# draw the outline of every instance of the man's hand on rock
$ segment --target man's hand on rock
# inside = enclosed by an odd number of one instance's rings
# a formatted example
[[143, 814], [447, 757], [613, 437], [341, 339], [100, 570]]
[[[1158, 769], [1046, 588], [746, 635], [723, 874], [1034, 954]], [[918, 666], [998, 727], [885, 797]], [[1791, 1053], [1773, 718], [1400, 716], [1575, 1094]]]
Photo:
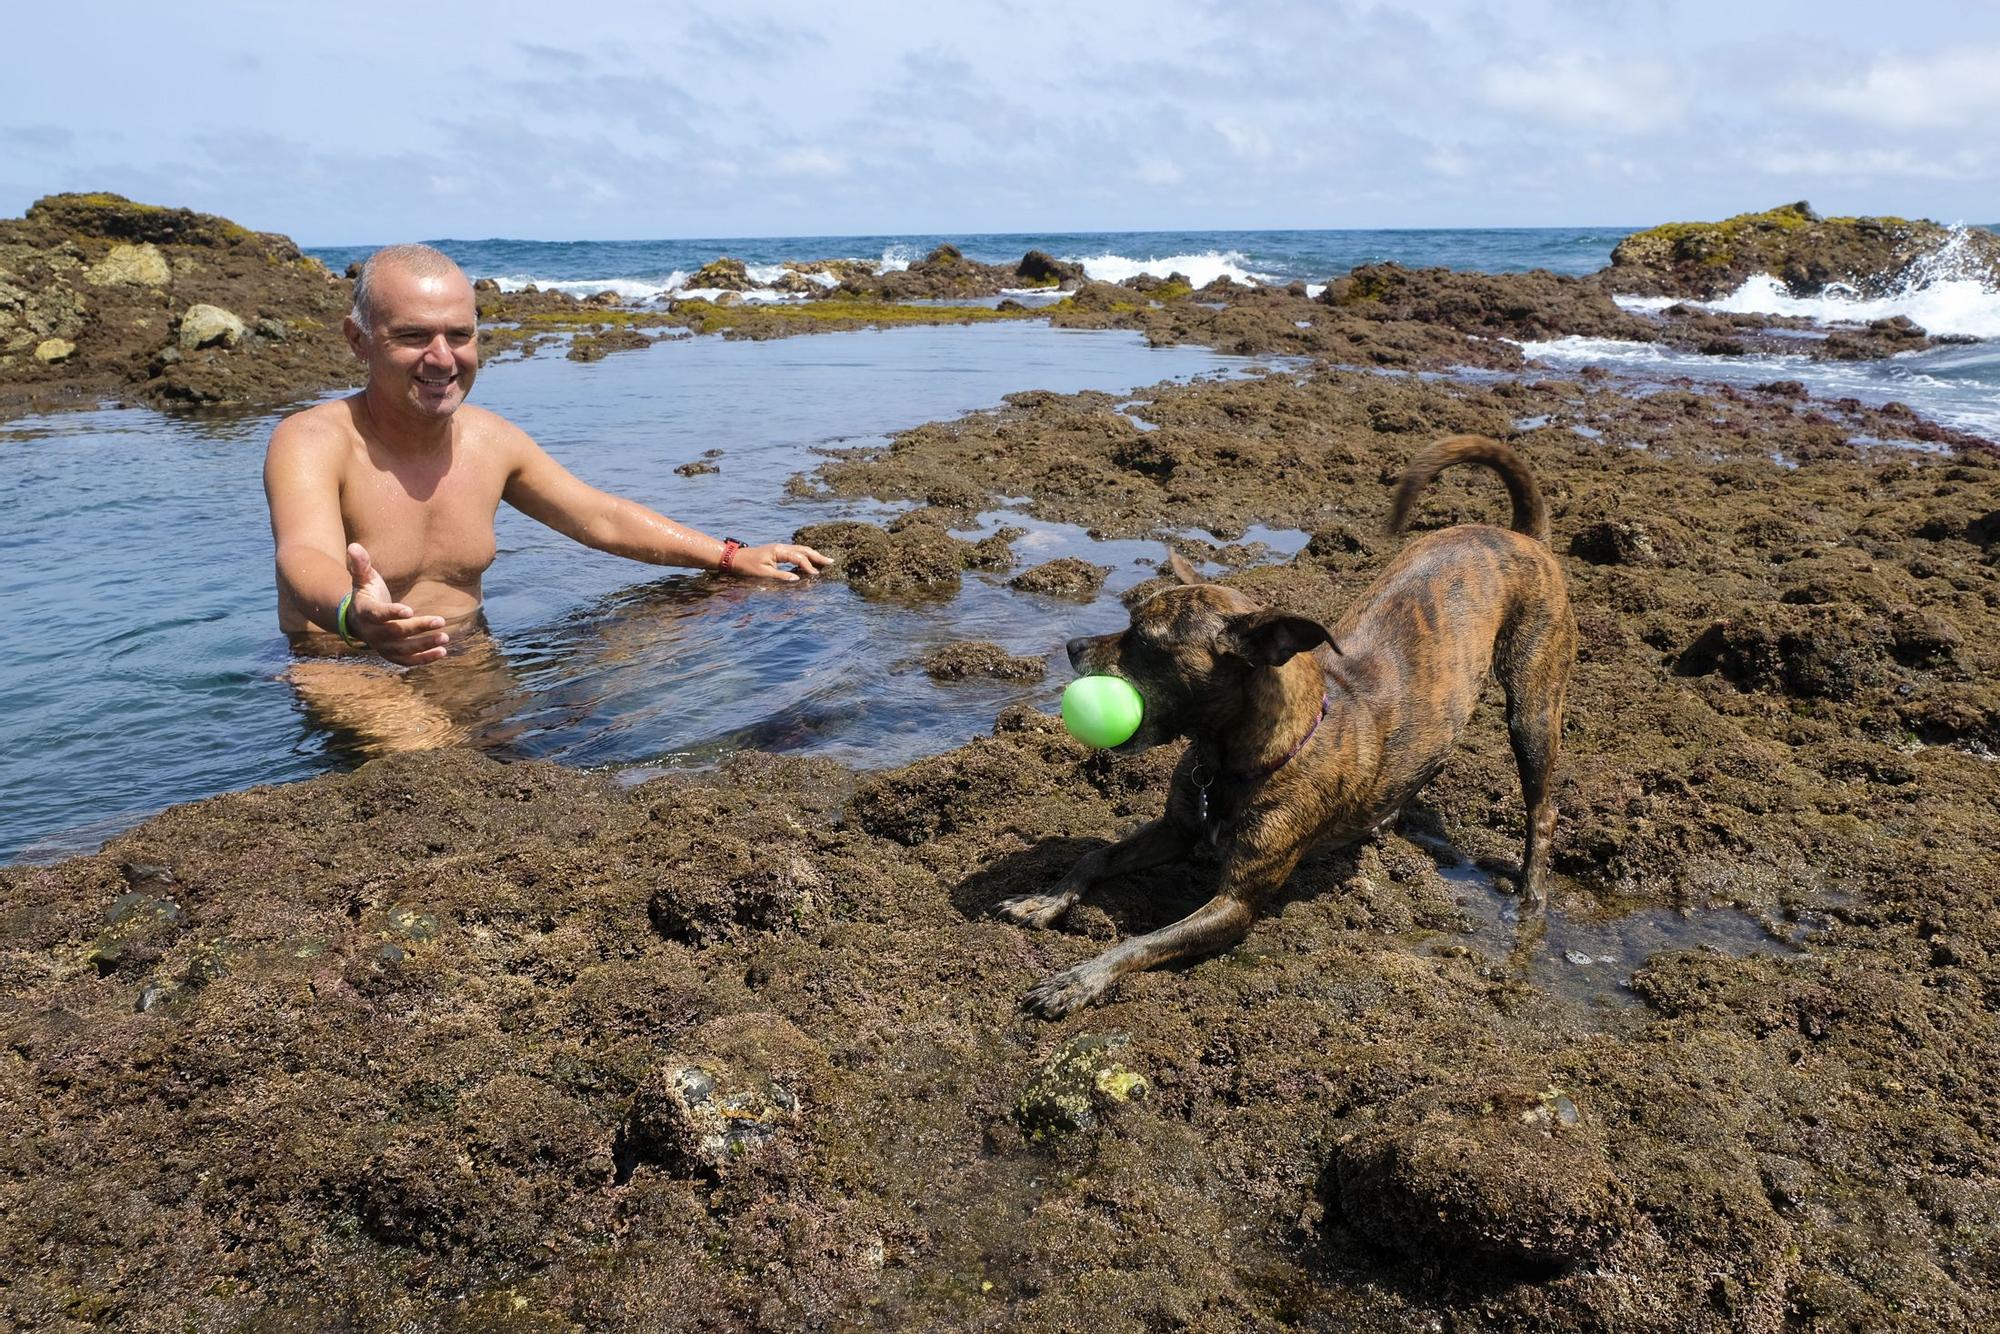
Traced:
[[[757, 546], [745, 546], [736, 550], [730, 565], [730, 573], [786, 581], [796, 581], [803, 575], [815, 575], [831, 565], [833, 559], [809, 547], [793, 543], [770, 543]], [[785, 565], [791, 565], [798, 573], [785, 570]]]
[[374, 568], [366, 548], [354, 542], [345, 549], [354, 590], [346, 618], [348, 633], [364, 641], [387, 661], [404, 666], [415, 666], [445, 658], [449, 641], [443, 617], [417, 615], [411, 607], [392, 601], [384, 577]]

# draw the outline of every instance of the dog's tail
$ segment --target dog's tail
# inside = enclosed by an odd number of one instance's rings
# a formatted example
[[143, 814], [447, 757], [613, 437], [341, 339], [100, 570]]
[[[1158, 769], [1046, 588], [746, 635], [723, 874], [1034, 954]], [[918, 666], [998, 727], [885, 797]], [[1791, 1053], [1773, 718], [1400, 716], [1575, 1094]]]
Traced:
[[1498, 473], [1511, 497], [1514, 515], [1512, 530], [1549, 545], [1550, 533], [1547, 505], [1525, 462], [1514, 449], [1488, 437], [1461, 435], [1440, 439], [1423, 450], [1404, 471], [1395, 494], [1389, 529], [1394, 534], [1403, 531], [1421, 492], [1438, 473], [1460, 463], [1477, 463]]

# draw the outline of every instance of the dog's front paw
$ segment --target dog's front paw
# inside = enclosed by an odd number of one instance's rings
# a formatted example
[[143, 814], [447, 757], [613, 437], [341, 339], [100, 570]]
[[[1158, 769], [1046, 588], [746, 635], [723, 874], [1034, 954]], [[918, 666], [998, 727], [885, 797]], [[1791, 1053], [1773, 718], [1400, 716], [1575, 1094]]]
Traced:
[[1051, 925], [1073, 905], [1076, 896], [1064, 894], [1045, 895], [1032, 894], [1014, 897], [998, 903], [993, 910], [997, 915], [1030, 927], [1045, 928]]
[[1059, 1019], [1098, 999], [1116, 978], [1094, 960], [1060, 972], [1039, 983], [1029, 990], [1022, 1002], [1024, 1008], [1047, 1019]]

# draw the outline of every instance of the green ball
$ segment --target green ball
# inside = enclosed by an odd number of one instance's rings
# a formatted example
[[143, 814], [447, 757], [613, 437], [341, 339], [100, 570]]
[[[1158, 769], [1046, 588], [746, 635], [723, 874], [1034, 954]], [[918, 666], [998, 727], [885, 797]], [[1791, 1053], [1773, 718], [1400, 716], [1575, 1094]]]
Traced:
[[1132, 737], [1140, 726], [1143, 714], [1143, 698], [1127, 680], [1109, 675], [1086, 675], [1073, 680], [1064, 691], [1061, 704], [1061, 715], [1065, 726], [1072, 736], [1092, 747], [1105, 748], [1117, 746]]

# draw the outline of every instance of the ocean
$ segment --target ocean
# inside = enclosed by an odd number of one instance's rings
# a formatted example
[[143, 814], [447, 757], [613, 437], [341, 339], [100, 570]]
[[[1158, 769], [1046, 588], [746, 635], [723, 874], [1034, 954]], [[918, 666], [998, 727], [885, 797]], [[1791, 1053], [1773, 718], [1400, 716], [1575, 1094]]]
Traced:
[[[261, 488], [262, 445], [282, 413], [175, 415], [111, 407], [0, 421], [0, 700], [0, 861], [46, 860], [86, 850], [170, 803], [351, 766], [366, 756], [346, 730], [308, 716], [284, 675], [291, 660], [275, 625], [269, 535]], [[897, 764], [965, 742], [1013, 700], [1051, 707], [1067, 674], [1055, 647], [1122, 622], [1117, 595], [1150, 574], [1157, 543], [1107, 541], [1001, 509], [980, 522], [1029, 528], [1015, 546], [1025, 563], [1076, 554], [1114, 569], [1099, 600], [1083, 606], [1014, 594], [1000, 580], [970, 574], [957, 597], [926, 605], [867, 602], [838, 582], [763, 589], [634, 565], [584, 550], [504, 509], [487, 604], [497, 654], [481, 682], [469, 741], [501, 756], [555, 759], [631, 776], [706, 763], [739, 746], [824, 754], [864, 768]], [[883, 506], [788, 496], [784, 483], [830, 449], [878, 443], [899, 430], [990, 406], [1024, 389], [1132, 393], [1162, 381], [1248, 373], [1255, 364], [1198, 348], [1150, 348], [1134, 333], [1069, 331], [1022, 323], [829, 334], [764, 342], [679, 338], [586, 365], [547, 355], [483, 369], [474, 399], [523, 426], [577, 474], [711, 532], [768, 540], [834, 517], [880, 517]], [[1113, 281], [1140, 273], [1318, 285], [1364, 261], [1583, 274], [1604, 266], [1624, 227], [1486, 230], [1225, 232], [759, 238], [642, 242], [439, 241], [473, 276], [645, 302], [686, 291], [689, 274], [724, 254], [771, 278], [784, 261], [851, 257], [904, 266], [947, 241], [975, 260], [1010, 263], [1038, 248]], [[1795, 378], [1819, 394], [1904, 402], [1935, 418], [2000, 441], [2000, 294], [1941, 268], [1913, 290], [1869, 301], [1837, 291], [1801, 302], [1754, 278], [1716, 307], [1804, 315], [1826, 325], [1903, 314], [1959, 343], [1875, 362], [1815, 362], [1804, 356], [1694, 357], [1636, 343], [1560, 338], [1527, 350], [1559, 371], [1593, 364], [1640, 385], [1686, 376], [1752, 383]], [[919, 667], [931, 647], [974, 638], [1051, 661], [1044, 682], [937, 685]], [[720, 473], [683, 479], [673, 469], [716, 448]], [[360, 246], [311, 248], [336, 271], [370, 250]], [[1283, 557], [1305, 534], [1252, 532]]]

